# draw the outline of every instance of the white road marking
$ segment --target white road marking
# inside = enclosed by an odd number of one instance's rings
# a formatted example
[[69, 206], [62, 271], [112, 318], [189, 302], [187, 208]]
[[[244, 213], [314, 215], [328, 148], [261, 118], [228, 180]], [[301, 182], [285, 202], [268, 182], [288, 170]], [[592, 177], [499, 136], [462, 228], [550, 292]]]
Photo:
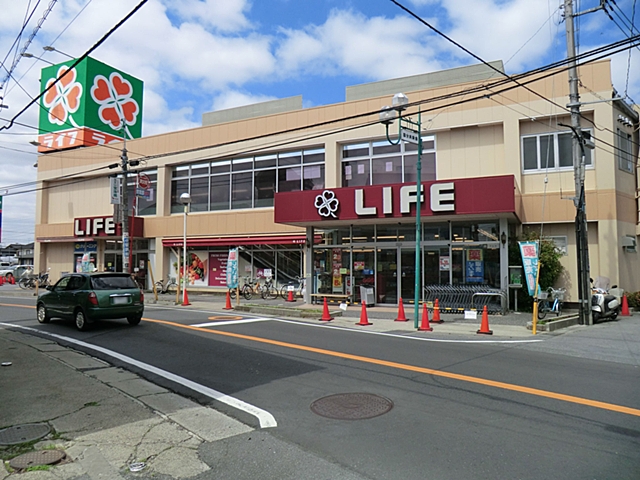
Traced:
[[220, 402], [248, 413], [252, 415], [258, 419], [261, 428], [277, 427], [277, 423], [273, 415], [266, 411], [236, 398], [227, 395], [169, 372], [108, 349], [71, 338], [28, 327], [12, 324], [0, 322], [0, 326], [16, 328], [45, 335], [103, 353], [124, 362], [184, 386]]
[[275, 320], [271, 318], [252, 318], [248, 319], [235, 320], [223, 321], [215, 321], [204, 323], [192, 325], [190, 326], [194, 327], [201, 328], [213, 326], [218, 326], [239, 324], [248, 323], [259, 322], [273, 320]]

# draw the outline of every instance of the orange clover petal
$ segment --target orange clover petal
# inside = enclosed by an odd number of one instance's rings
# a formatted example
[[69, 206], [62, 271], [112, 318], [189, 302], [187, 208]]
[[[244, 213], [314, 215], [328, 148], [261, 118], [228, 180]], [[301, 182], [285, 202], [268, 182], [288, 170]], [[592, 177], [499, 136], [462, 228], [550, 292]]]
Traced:
[[94, 98], [97, 102], [102, 103], [111, 98], [111, 94], [110, 93], [108, 84], [105, 78], [103, 77], [96, 80], [92, 89], [92, 94]]
[[70, 112], [75, 112], [79, 106], [80, 102], [80, 98], [82, 91], [80, 84], [75, 84], [77, 85], [73, 85], [67, 94], [67, 98], [68, 106]]
[[121, 125], [120, 117], [117, 111], [114, 107], [108, 107], [100, 110], [99, 114], [103, 122], [111, 124], [112, 128], [119, 129]]
[[76, 73], [74, 68], [68, 74], [69, 69], [65, 66], [61, 66], [58, 72], [59, 84], [64, 87], [68, 86], [75, 82], [76, 78]]
[[137, 112], [138, 114], [138, 106], [136, 102], [132, 100], [129, 100], [120, 104], [123, 110], [124, 117], [128, 124], [132, 124], [135, 123]]
[[55, 124], [62, 125], [66, 122], [67, 118], [67, 111], [61, 102], [57, 102], [49, 111], [49, 119], [50, 123]]
[[116, 74], [111, 76], [112, 84], [116, 92], [120, 96], [130, 96], [132, 93], [132, 89], [130, 84], [120, 76]]
[[[53, 105], [60, 93], [57, 85], [47, 90], [43, 98], [43, 102], [46, 107], [49, 107]], [[55, 79], [51, 78], [46, 85], [48, 89], [55, 80]]]

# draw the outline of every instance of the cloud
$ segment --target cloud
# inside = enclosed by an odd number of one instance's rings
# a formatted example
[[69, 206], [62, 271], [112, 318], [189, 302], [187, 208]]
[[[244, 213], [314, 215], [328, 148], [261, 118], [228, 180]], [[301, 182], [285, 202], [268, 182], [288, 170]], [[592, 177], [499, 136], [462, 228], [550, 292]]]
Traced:
[[439, 44], [441, 40], [430, 38], [424, 27], [414, 20], [406, 17], [387, 18], [383, 17], [375, 17], [369, 18], [358, 12], [339, 10], [333, 10], [324, 24], [307, 26], [304, 30], [281, 29], [281, 33], [285, 36], [276, 53], [281, 69], [285, 74], [334, 76], [347, 74], [357, 76], [370, 80], [379, 80], [416, 74], [441, 69], [441, 64], [436, 58], [436, 51], [433, 46]]
[[179, 2], [165, 0], [168, 9], [177, 19], [192, 23], [198, 23], [215, 29], [222, 32], [236, 32], [249, 28], [251, 24], [244, 14], [249, 10], [250, 4], [245, 0], [183, 0]]
[[277, 99], [277, 97], [265, 95], [256, 95], [244, 92], [230, 90], [220, 93], [214, 100], [212, 106], [212, 110], [216, 111], [259, 103]]

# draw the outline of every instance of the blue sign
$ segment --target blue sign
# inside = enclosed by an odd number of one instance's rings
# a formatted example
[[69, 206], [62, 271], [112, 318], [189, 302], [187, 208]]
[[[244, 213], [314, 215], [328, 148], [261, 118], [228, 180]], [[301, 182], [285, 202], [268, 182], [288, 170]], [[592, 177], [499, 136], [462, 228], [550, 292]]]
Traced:
[[538, 242], [534, 241], [527, 242], [518, 242], [520, 248], [526, 281], [529, 293], [533, 298], [535, 289], [537, 272], [538, 270]]
[[484, 280], [484, 261], [466, 261], [466, 282], [471, 283], [482, 283]]
[[97, 242], [76, 242], [74, 245], [74, 253], [97, 252]]

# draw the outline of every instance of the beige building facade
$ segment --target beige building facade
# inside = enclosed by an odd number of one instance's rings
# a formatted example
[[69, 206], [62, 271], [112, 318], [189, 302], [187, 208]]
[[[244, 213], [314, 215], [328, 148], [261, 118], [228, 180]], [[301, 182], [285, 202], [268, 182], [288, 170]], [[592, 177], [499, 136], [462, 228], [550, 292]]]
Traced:
[[[377, 114], [401, 90], [411, 101], [405, 114], [416, 120], [420, 109], [423, 148], [421, 156], [424, 207], [421, 226], [421, 285], [484, 285], [507, 290], [510, 282], [507, 246], [526, 228], [552, 238], [563, 253], [565, 272], [558, 286], [567, 287], [569, 301], [576, 301], [575, 180], [570, 148], [567, 72], [557, 71], [524, 78], [527, 88], [506, 81], [486, 66], [473, 66], [348, 88], [345, 103], [303, 109], [301, 97], [203, 115], [203, 127], [127, 141], [128, 159], [142, 161], [128, 173], [130, 199], [141, 193], [132, 207], [132, 265], [149, 281], [177, 275], [182, 245], [184, 214], [179, 194], [189, 191], [192, 201], [187, 219], [188, 275], [193, 289], [226, 290], [225, 270], [229, 248], [239, 247], [240, 277], [272, 276], [279, 286], [306, 277], [308, 293], [347, 295], [358, 302], [360, 285], [375, 287], [377, 303], [396, 303], [399, 298], [412, 299], [415, 282], [415, 198], [417, 147], [412, 143], [391, 144]], [[636, 247], [640, 233], [637, 166], [638, 114], [615, 96], [608, 60], [580, 67], [581, 128], [591, 134], [596, 149], [586, 151], [585, 181], [591, 277], [604, 276], [627, 291], [640, 291], [640, 263]], [[122, 263], [122, 242], [111, 201], [111, 177], [120, 174], [121, 143], [44, 154], [38, 160], [39, 191], [37, 197], [35, 262], [40, 271], [50, 267], [52, 279], [89, 264], [100, 270], [120, 270]], [[396, 125], [389, 128], [391, 143], [397, 142]], [[143, 190], [136, 182], [143, 177]]]

